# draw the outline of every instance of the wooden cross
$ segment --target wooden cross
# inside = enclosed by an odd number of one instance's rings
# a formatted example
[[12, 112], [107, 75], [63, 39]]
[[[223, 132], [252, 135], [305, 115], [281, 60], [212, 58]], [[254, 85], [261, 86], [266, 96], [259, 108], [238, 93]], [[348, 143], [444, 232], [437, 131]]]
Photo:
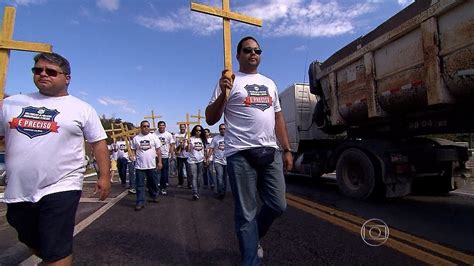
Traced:
[[[222, 0], [222, 9], [212, 7], [192, 2], [191, 3], [191, 10], [223, 18], [223, 32], [224, 54], [224, 65], [226, 70], [229, 70], [224, 74], [230, 79], [232, 79], [232, 63], [231, 42], [231, 38], [230, 21], [233, 20], [239, 21], [248, 24], [261, 27], [262, 25], [262, 20], [248, 16], [243, 15], [235, 12], [231, 12], [230, 7], [229, 0]], [[226, 90], [226, 96], [228, 97], [230, 91]]]
[[122, 131], [122, 129], [120, 128], [114, 129], [114, 127], [115, 123], [111, 123], [111, 129], [105, 130], [106, 133], [110, 132], [111, 133], [111, 137], [114, 143], [116, 142], [116, 138], [114, 137], [112, 137], [117, 131], [121, 133]]
[[197, 125], [201, 123], [197, 122], [191, 122], [189, 119], [189, 113], [186, 113], [186, 121], [184, 122], [177, 122], [178, 125], [183, 124], [187, 125], [186, 126], [186, 138], [189, 139], [190, 131], [189, 129], [190, 125]]
[[154, 112], [155, 111], [151, 110], [151, 116], [145, 116], [144, 119], [146, 119], [151, 118], [152, 120], [153, 128], [151, 129], [156, 130], [155, 118], [160, 118], [163, 116], [156, 116], [155, 117]]
[[198, 119], [197, 124], [200, 124], [201, 122], [201, 118], [205, 118], [205, 116], [201, 116], [201, 111], [202, 110], [198, 109], [198, 115], [191, 115], [192, 118], [196, 118]]
[[35, 52], [43, 52], [52, 53], [52, 46], [48, 44], [41, 43], [25, 42], [12, 40], [14, 27], [15, 17], [15, 8], [6, 6], [4, 13], [2, 26], [0, 32], [0, 99], [3, 99], [5, 86], [8, 63], [10, 55], [10, 50], [30, 51]]
[[127, 150], [127, 152], [129, 156], [130, 159], [132, 155], [133, 155], [130, 148], [130, 142], [133, 137], [140, 132], [140, 129], [139, 128], [129, 129], [123, 124], [125, 123], [120, 123], [120, 129], [121, 133], [116, 133], [118, 134], [113, 133], [111, 134], [111, 138], [115, 139], [119, 137], [123, 138], [125, 142]]

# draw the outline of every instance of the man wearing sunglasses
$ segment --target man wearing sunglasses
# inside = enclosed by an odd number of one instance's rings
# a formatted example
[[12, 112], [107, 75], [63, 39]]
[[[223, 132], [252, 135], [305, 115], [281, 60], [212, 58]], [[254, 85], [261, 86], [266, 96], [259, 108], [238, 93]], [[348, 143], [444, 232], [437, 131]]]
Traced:
[[58, 54], [41, 53], [34, 57], [35, 64], [32, 69], [34, 82], [39, 92], [15, 95], [4, 100], [0, 116], [0, 136], [6, 136], [6, 164], [8, 180], [3, 200], [7, 205], [7, 221], [17, 230], [19, 240], [27, 245], [33, 253], [40, 257], [45, 265], [70, 265], [72, 261], [72, 246], [75, 216], [81, 194], [85, 169], [84, 152], [84, 139], [92, 146], [94, 155], [97, 161], [100, 174], [96, 186], [100, 200], [104, 200], [110, 192], [110, 163], [106, 140], [106, 135], [96, 111], [88, 104], [68, 94], [68, 88], [71, 78], [70, 62]]
[[143, 209], [145, 205], [145, 177], [146, 179], [147, 188], [150, 198], [150, 202], [158, 203], [158, 193], [159, 195], [158, 187], [159, 183], [158, 172], [163, 168], [160, 146], [161, 148], [161, 140], [154, 134], [150, 134], [150, 125], [147, 120], [143, 120], [140, 124], [140, 134], [136, 135], [132, 140], [131, 148], [133, 152], [133, 158], [136, 162], [135, 168], [136, 170], [136, 200], [135, 211], [139, 211]]
[[[266, 234], [273, 221], [286, 210], [284, 170], [289, 171], [294, 166], [286, 128], [278, 97], [278, 93], [275, 83], [270, 79], [258, 73], [258, 67], [261, 61], [262, 50], [255, 38], [249, 36], [244, 38], [238, 43], [236, 57], [239, 63], [239, 70], [232, 79], [227, 78], [224, 70], [206, 110], [206, 120], [209, 125], [216, 124], [224, 113], [226, 130], [225, 137], [225, 154], [227, 161], [227, 169], [235, 206], [235, 224], [243, 265], [261, 265], [263, 256], [263, 250], [259, 244], [259, 240]], [[257, 192], [263, 202], [263, 206], [257, 215]], [[226, 95], [226, 89], [231, 89], [228, 99]], [[278, 151], [277, 139], [283, 151]]]

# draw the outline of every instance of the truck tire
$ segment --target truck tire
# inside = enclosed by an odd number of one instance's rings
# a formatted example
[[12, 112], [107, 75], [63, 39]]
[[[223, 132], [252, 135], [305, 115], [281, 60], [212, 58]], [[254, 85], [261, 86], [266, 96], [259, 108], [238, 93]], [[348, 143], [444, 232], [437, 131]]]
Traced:
[[344, 151], [340, 156], [337, 162], [336, 169], [336, 176], [339, 189], [346, 196], [359, 199], [367, 199], [374, 193], [376, 185], [376, 181], [375, 168], [371, 159], [363, 151], [353, 148], [351, 148]]

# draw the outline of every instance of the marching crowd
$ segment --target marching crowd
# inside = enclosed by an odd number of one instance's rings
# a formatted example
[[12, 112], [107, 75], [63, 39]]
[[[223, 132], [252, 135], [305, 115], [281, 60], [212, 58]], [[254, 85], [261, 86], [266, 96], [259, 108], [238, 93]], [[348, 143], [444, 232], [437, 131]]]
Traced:
[[145, 180], [150, 202], [158, 202], [158, 195], [167, 195], [169, 183], [170, 173], [178, 178], [177, 188], [183, 188], [185, 179], [187, 188], [192, 191], [192, 199], [198, 200], [201, 181], [204, 189], [208, 188], [215, 192], [218, 199], [224, 199], [227, 188], [227, 175], [224, 138], [225, 130], [225, 124], [219, 124], [219, 134], [213, 138], [209, 129], [204, 129], [200, 124], [193, 127], [189, 137], [186, 132], [186, 124], [180, 124], [178, 133], [174, 134], [166, 130], [166, 121], [158, 121], [158, 131], [151, 132], [150, 124], [146, 119], [140, 122], [140, 132], [128, 142], [122, 139], [117, 141], [109, 146], [111, 165], [111, 183], [117, 170], [121, 185], [126, 188], [128, 182], [129, 192], [137, 195], [135, 210], [138, 211], [144, 208], [145, 198], [144, 186]]
[[[95, 188], [100, 200], [106, 199], [110, 192], [111, 173], [118, 171], [121, 184], [125, 186], [128, 171], [130, 192], [136, 193], [135, 211], [143, 210], [145, 202], [145, 178], [150, 202], [157, 202], [159, 194], [166, 195], [169, 182], [169, 167], [176, 159], [178, 187], [183, 187], [185, 178], [187, 187], [192, 190], [192, 199], [199, 200], [200, 181], [215, 190], [218, 198], [225, 198], [227, 173], [234, 203], [234, 223], [243, 265], [262, 265], [263, 250], [259, 242], [269, 230], [274, 220], [283, 214], [286, 208], [284, 171], [290, 171], [293, 166], [293, 157], [275, 83], [258, 71], [262, 52], [260, 45], [254, 37], [249, 36], [239, 40], [236, 56], [240, 69], [232, 75], [231, 69], [223, 71], [206, 109], [206, 123], [213, 126], [224, 116], [225, 124], [219, 124], [219, 134], [211, 139], [210, 132], [199, 125], [193, 127], [189, 138], [185, 135], [186, 125], [180, 125], [180, 132], [174, 135], [166, 131], [166, 123], [160, 120], [157, 132], [150, 133], [150, 123], [145, 120], [140, 123], [140, 132], [128, 145], [124, 140], [118, 141], [108, 149], [106, 141], [107, 136], [96, 111], [87, 103], [69, 94], [68, 88], [71, 81], [71, 68], [67, 59], [58, 54], [41, 53], [35, 56], [32, 71], [34, 83], [39, 92], [9, 96], [0, 105], [0, 139], [5, 138], [7, 182], [3, 200], [7, 205], [6, 217], [10, 225], [16, 229], [20, 241], [29, 247], [32, 253], [40, 257], [45, 265], [71, 265], [73, 236], [76, 212], [80, 200], [85, 168], [84, 161], [84, 138], [91, 145], [98, 169], [98, 179]], [[257, 196], [264, 206], [259, 207]]]

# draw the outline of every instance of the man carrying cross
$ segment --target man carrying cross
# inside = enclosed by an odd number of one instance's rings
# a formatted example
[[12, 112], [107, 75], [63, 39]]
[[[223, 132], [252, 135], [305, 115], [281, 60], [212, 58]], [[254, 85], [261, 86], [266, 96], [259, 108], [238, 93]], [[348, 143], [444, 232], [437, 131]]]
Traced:
[[[229, 79], [225, 74], [224, 70], [206, 110], [206, 121], [210, 126], [219, 121], [224, 113], [226, 131], [225, 138], [225, 155], [227, 159], [227, 168], [235, 206], [235, 226], [242, 258], [244, 265], [258, 265], [262, 264], [263, 250], [258, 242], [266, 234], [273, 221], [285, 211], [286, 207], [284, 170], [288, 171], [292, 169], [293, 160], [284, 119], [281, 110], [276, 85], [272, 80], [258, 73], [258, 67], [260, 63], [262, 51], [256, 39], [249, 36], [244, 38], [238, 43], [236, 57], [239, 63], [239, 70], [235, 75], [235, 79]], [[257, 215], [257, 192], [263, 202], [263, 206]], [[277, 139], [283, 151], [278, 150]], [[226, 97], [226, 90], [230, 90], [230, 96]]]

